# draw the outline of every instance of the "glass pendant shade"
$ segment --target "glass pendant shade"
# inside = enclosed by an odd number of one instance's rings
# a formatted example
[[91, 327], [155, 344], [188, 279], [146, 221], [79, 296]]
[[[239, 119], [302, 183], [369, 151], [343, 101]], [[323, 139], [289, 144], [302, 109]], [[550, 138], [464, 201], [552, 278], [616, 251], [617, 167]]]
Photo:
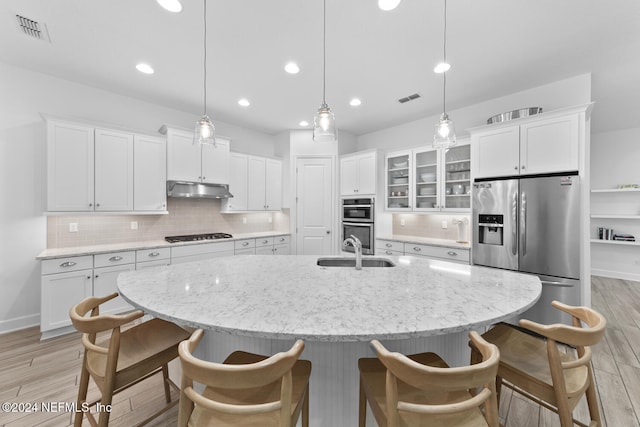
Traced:
[[313, 140], [317, 142], [327, 142], [337, 140], [337, 131], [335, 125], [335, 118], [327, 104], [323, 103], [314, 118]]
[[455, 127], [454, 122], [450, 120], [447, 114], [443, 113], [441, 117], [439, 122], [435, 125], [435, 129], [433, 141], [433, 147], [438, 148], [443, 148], [450, 147], [456, 144]]
[[203, 115], [196, 123], [194, 137], [194, 144], [204, 144], [215, 145], [215, 127], [207, 115]]

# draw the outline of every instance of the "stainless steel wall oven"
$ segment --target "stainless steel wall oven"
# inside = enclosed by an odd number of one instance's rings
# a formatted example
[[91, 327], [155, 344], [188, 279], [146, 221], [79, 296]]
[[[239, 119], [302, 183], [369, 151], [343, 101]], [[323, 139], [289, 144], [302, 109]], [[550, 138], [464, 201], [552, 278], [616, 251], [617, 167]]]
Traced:
[[[352, 235], [356, 236], [362, 243], [362, 254], [374, 255], [375, 230], [374, 222], [375, 212], [375, 202], [373, 198], [359, 198], [355, 199], [342, 199], [342, 241]], [[354, 252], [354, 248], [351, 246], [343, 247], [343, 251]]]

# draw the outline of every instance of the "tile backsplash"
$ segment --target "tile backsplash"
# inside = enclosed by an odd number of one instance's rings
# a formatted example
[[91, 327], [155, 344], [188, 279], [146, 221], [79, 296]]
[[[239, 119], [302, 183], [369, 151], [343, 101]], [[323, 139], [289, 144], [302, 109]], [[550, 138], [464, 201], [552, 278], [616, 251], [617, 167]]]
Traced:
[[[466, 225], [467, 233], [467, 240], [471, 240], [471, 234], [470, 223], [471, 217], [467, 214], [462, 214], [458, 215], [452, 214], [443, 215], [439, 214], [428, 215], [422, 214], [392, 214], [392, 233], [395, 235], [401, 235], [436, 238], [451, 240], [458, 240], [458, 226], [453, 221], [465, 218], [469, 221]], [[442, 228], [443, 220], [448, 224], [446, 229]]]
[[[282, 212], [270, 213], [248, 213], [220, 214], [220, 200], [205, 199], [167, 198], [169, 214], [161, 215], [89, 215], [67, 216], [49, 216], [47, 223], [47, 248], [57, 248], [155, 240], [162, 239], [166, 236], [218, 232], [236, 234], [269, 231], [289, 232], [289, 210], [284, 208]], [[77, 232], [69, 232], [71, 222], [77, 224]], [[137, 223], [137, 230], [131, 227], [132, 221]]]

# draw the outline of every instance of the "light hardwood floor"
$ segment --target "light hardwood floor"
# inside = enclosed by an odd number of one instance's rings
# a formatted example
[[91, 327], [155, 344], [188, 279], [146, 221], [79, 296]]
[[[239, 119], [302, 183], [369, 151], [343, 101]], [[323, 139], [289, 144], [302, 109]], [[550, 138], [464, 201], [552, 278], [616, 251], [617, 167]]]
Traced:
[[[0, 402], [29, 403], [62, 402], [61, 412], [12, 413], [0, 412], [0, 426], [12, 427], [51, 426], [70, 426], [72, 421], [72, 415], [64, 410], [64, 403], [75, 402], [82, 354], [79, 334], [73, 334], [43, 342], [39, 341], [40, 335], [37, 327], [0, 336]], [[605, 426], [612, 427], [640, 427], [640, 283], [599, 277], [592, 277], [592, 296], [594, 308], [604, 314], [609, 323], [604, 341], [593, 349], [593, 363]], [[155, 376], [115, 396], [110, 425], [126, 427], [134, 425], [164, 405], [161, 376]], [[507, 427], [543, 427], [559, 426], [557, 416], [551, 412], [534, 404], [504, 387], [500, 404], [501, 422]], [[177, 422], [177, 406], [148, 425], [155, 426], [175, 426]], [[573, 414], [584, 421], [588, 413], [584, 401]], [[89, 397], [97, 396], [95, 386], [91, 386]]]

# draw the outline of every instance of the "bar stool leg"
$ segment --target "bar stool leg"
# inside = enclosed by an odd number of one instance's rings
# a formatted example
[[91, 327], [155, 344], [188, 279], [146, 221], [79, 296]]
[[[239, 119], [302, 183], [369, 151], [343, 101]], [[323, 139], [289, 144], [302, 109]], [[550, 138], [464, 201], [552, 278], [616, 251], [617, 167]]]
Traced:
[[171, 396], [170, 392], [169, 379], [168, 366], [169, 365], [165, 364], [162, 366], [163, 382], [165, 395], [165, 399], [167, 404], [171, 402]]
[[79, 383], [79, 388], [77, 400], [77, 406], [76, 411], [74, 418], [74, 427], [81, 427], [83, 419], [82, 405], [86, 400], [88, 389], [89, 379], [90, 375], [87, 369], [87, 356], [85, 351], [83, 358], [83, 361], [80, 380]]

